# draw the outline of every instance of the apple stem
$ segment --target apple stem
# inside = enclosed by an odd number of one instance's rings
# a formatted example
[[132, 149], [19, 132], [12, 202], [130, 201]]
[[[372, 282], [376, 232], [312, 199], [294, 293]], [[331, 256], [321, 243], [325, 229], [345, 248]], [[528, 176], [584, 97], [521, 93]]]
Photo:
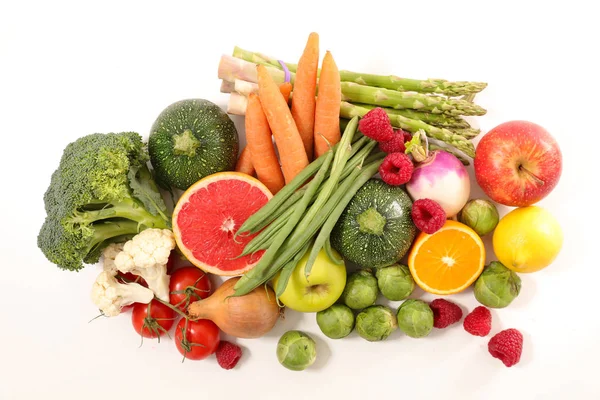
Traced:
[[530, 171], [521, 165], [519, 165], [519, 170], [530, 176], [536, 183], [542, 186], [546, 183], [534, 174]]

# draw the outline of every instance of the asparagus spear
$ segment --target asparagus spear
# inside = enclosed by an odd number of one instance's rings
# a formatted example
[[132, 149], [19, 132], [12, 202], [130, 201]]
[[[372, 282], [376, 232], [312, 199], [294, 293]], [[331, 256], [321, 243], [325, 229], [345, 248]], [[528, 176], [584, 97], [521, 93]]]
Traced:
[[488, 84], [481, 82], [455, 81], [454, 82], [441, 79], [435, 79], [419, 80], [404, 78], [392, 75], [382, 75], [358, 73], [344, 70], [340, 72], [341, 79], [344, 81], [394, 90], [399, 91], [414, 91], [422, 93], [434, 93], [443, 94], [449, 96], [458, 96], [471, 93], [476, 93], [482, 91]]
[[231, 92], [227, 108], [227, 113], [235, 115], [245, 115], [246, 110], [248, 102], [248, 98], [245, 96], [235, 92]]
[[[391, 123], [395, 127], [403, 129], [413, 133], [421, 129], [426, 132], [427, 136], [444, 142], [451, 146], [456, 148], [472, 158], [475, 156], [474, 144], [464, 137], [456, 134], [445, 128], [436, 127], [419, 120], [410, 119], [400, 115], [389, 115]], [[340, 105], [340, 117], [349, 119], [357, 116], [362, 117], [370, 110], [344, 101]]]
[[[249, 62], [241, 59], [226, 55], [222, 55], [218, 68], [218, 78], [230, 82], [234, 82], [238, 79], [254, 83], [258, 83], [256, 65], [255, 63]], [[267, 69], [276, 83], [283, 83], [285, 79], [285, 73], [280, 69], [273, 67], [267, 67]], [[292, 74], [292, 84], [295, 79], [295, 74]]]
[[341, 82], [342, 99], [347, 101], [370, 104], [398, 109], [413, 109], [421, 111], [427, 111], [434, 114], [461, 115], [483, 115], [487, 112], [478, 105], [459, 99], [450, 99], [413, 92], [403, 92], [363, 85], [351, 82]]
[[[450, 128], [471, 128], [468, 122], [460, 117], [455, 117], [442, 114], [436, 114], [408, 109], [400, 109], [384, 108], [384, 109], [388, 115], [401, 115], [408, 118], [420, 120], [434, 126]], [[358, 103], [355, 105], [369, 109], [377, 108], [377, 106], [366, 104]]]
[[472, 128], [451, 128], [451, 129], [454, 133], [466, 137], [464, 138], [472, 139], [476, 137], [482, 132], [478, 129]]
[[[435, 79], [419, 80], [403, 78], [391, 75], [387, 76], [382, 75], [358, 73], [345, 70], [340, 70], [340, 77], [342, 81], [353, 82], [365, 85], [378, 87], [401, 91], [414, 91], [424, 93], [437, 93], [452, 96], [458, 96], [483, 91], [488, 83], [459, 81], [454, 82], [441, 79]], [[233, 56], [248, 61], [273, 66], [277, 68], [282, 68], [277, 60], [260, 53], [252, 52], [242, 49], [236, 46], [234, 49]], [[285, 63], [288, 69], [292, 72], [296, 72], [297, 64]]]
[[234, 91], [234, 83], [223, 80], [221, 83], [220, 90], [221, 93], [230, 93]]
[[455, 156], [463, 165], [467, 166], [470, 164], [469, 159], [464, 157], [463, 155], [451, 148], [446, 146], [440, 146], [436, 144], [430, 143], [429, 144], [429, 151], [440, 150], [446, 151], [447, 152]]

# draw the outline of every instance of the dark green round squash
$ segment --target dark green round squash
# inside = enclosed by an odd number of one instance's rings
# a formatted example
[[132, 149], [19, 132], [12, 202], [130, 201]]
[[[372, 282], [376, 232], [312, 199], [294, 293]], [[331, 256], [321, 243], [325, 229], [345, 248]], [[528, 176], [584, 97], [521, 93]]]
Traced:
[[158, 116], [151, 129], [148, 144], [150, 159], [158, 181], [162, 184], [184, 190], [200, 179], [214, 173], [234, 169], [237, 161], [239, 146], [238, 134], [232, 119], [219, 107], [210, 101], [201, 99], [188, 99], [171, 104]]
[[387, 266], [396, 263], [407, 253], [416, 235], [416, 228], [411, 217], [412, 201], [405, 191], [401, 187], [388, 185], [379, 179], [369, 179], [358, 191], [352, 199], [340, 217], [331, 234], [331, 242], [333, 247], [347, 260], [365, 268], [374, 268]]

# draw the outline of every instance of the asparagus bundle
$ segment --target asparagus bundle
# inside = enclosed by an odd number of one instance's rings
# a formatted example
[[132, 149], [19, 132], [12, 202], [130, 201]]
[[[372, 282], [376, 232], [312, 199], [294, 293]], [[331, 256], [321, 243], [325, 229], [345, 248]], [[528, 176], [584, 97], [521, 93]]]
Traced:
[[[486, 111], [481, 107], [469, 101], [461, 99], [450, 99], [445, 97], [428, 95], [415, 92], [403, 92], [342, 81], [341, 86], [343, 98], [348, 101], [370, 104], [377, 106], [388, 107], [396, 109], [411, 109], [421, 111], [427, 111], [434, 114], [446, 114], [451, 116], [470, 115], [484, 115]], [[233, 82], [237, 79], [257, 83], [256, 64], [234, 57], [223, 55], [219, 64], [218, 77], [229, 82]], [[282, 83], [285, 79], [285, 72], [267, 63], [267, 69], [277, 83]], [[291, 82], [294, 83], [295, 74], [290, 72]]]
[[[428, 137], [438, 141], [450, 151], [461, 155], [461, 161], [465, 162], [465, 156], [474, 158], [474, 145], [469, 141], [481, 132], [474, 128], [461, 116], [485, 115], [485, 110], [473, 102], [475, 94], [485, 88], [486, 83], [468, 82], [453, 82], [442, 80], [416, 80], [387, 76], [340, 71], [341, 81], [342, 101], [340, 105], [340, 118], [348, 119], [357, 116], [363, 116], [370, 110], [378, 106], [385, 110], [394, 126], [413, 133], [422, 129]], [[256, 64], [262, 64], [277, 83], [283, 83], [287, 77], [283, 66], [288, 69], [288, 78], [294, 84], [297, 65], [288, 63], [284, 63], [260, 53], [250, 52], [236, 47], [232, 56], [223, 55], [219, 64], [218, 77], [223, 80], [221, 91], [231, 94], [227, 112], [233, 114], [244, 115], [249, 94], [257, 91]], [[460, 98], [451, 98], [460, 94]]]
[[[412, 91], [424, 93], [437, 93], [452, 96], [458, 96], [482, 91], [487, 85], [486, 83], [461, 81], [453, 82], [441, 79], [433, 79], [419, 80], [403, 78], [392, 75], [385, 76], [381, 75], [360, 73], [343, 70], [340, 70], [341, 81], [352, 82], [364, 85], [390, 89], [398, 91]], [[260, 53], [252, 52], [242, 49], [236, 46], [234, 49], [233, 56], [253, 63], [274, 66], [272, 67], [281, 68], [279, 61]], [[296, 72], [297, 64], [285, 63], [286, 67], [292, 72]]]

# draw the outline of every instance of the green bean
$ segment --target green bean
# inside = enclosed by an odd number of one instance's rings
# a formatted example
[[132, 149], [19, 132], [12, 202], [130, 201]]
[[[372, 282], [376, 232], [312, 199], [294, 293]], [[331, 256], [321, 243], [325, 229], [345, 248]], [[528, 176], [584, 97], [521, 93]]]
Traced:
[[344, 264], [344, 260], [336, 253], [335, 254], [331, 246], [330, 238], [328, 236], [324, 246], [327, 255], [333, 263], [338, 265], [342, 265]]
[[[297, 235], [289, 236], [281, 247], [281, 250], [275, 260], [269, 260], [269, 264], [266, 268], [261, 269], [262, 279], [248, 284], [249, 286], [244, 288], [246, 293], [261, 285], [274, 277], [281, 268], [299, 252], [302, 248], [317, 232], [333, 210], [339, 204], [346, 205], [362, 185], [376, 173], [384, 157], [380, 157], [380, 159], [369, 164], [361, 168], [357, 167], [346, 181], [335, 191], [333, 195], [318, 214], [313, 222], [302, 235], [292, 241], [292, 236], [296, 237]], [[241, 278], [243, 279], [250, 273], [254, 271], [255, 268]]]
[[297, 202], [301, 200], [307, 188], [300, 188], [291, 195], [285, 202], [262, 221], [259, 225], [252, 229], [248, 231], [251, 234], [258, 232], [270, 224], [286, 212], [290, 208], [294, 206]]
[[[303, 197], [296, 207], [284, 226], [277, 234], [272, 244], [262, 256], [260, 260], [255, 267], [241, 277], [234, 287], [234, 296], [243, 296], [262, 284], [266, 282], [263, 272], [268, 269], [272, 261], [277, 255], [279, 249], [297, 225], [325, 176], [329, 168], [333, 158], [333, 150], [329, 149], [326, 153], [325, 159], [314, 178], [309, 184], [307, 189]], [[258, 285], [254, 283], [258, 281]]]
[[286, 264], [281, 270], [277, 282], [275, 289], [276, 295], [278, 297], [282, 295], [286, 288], [290, 278], [300, 260], [307, 252], [310, 247], [310, 241], [293, 257], [293, 259]]
[[356, 167], [360, 165], [364, 162], [366, 157], [370, 154], [374, 147], [377, 146], [377, 142], [371, 140], [368, 144], [353, 155], [347, 163], [340, 177], [340, 181], [348, 177]]
[[294, 208], [288, 208], [279, 218], [274, 221], [250, 241], [244, 248], [241, 254], [233, 259], [240, 258], [260, 250], [268, 248], [277, 234], [285, 225], [288, 220], [294, 212]]
[[334, 207], [327, 217], [327, 219], [320, 225], [321, 227], [320, 231], [316, 239], [305, 267], [305, 275], [308, 277], [318, 254], [328, 238], [333, 228], [337, 222], [340, 216], [348, 204], [360, 187], [370, 179], [377, 171], [383, 159], [381, 156], [380, 161], [375, 161], [365, 167], [365, 170], [373, 171], [370, 175], [366, 174], [363, 174], [355, 181], [360, 183], [360, 185], [354, 184], [350, 190], [346, 193], [344, 195], [340, 201], [334, 205]]
[[334, 190], [337, 186], [342, 172], [351, 152], [351, 140], [358, 126], [358, 117], [354, 117], [349, 123], [340, 142], [335, 154], [329, 178], [323, 186], [316, 199], [303, 217], [294, 231], [302, 232], [310, 225], [317, 214], [328, 200]]

